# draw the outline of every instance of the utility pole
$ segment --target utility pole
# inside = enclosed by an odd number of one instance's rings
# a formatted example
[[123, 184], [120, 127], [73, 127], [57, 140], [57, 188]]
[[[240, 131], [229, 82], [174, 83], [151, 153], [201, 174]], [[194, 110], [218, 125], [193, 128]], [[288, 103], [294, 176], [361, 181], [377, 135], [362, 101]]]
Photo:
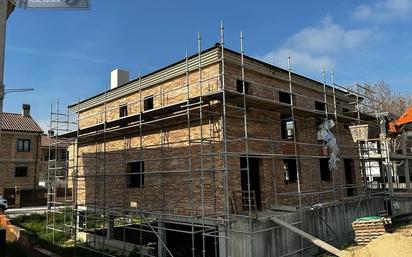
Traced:
[[[4, 72], [5, 52], [6, 32], [6, 28], [7, 20], [9, 16], [13, 11], [15, 7], [14, 2], [16, 1], [6, 0], [0, 0], [0, 147], [1, 143], [2, 129], [1, 131], [3, 108], [3, 104], [4, 98], [6, 93], [4, 85]], [[48, 7], [52, 7], [55, 3], [57, 8], [62, 5], [67, 8], [78, 8], [87, 10], [89, 7], [89, 0], [75, 1], [61, 1], [61, 3], [57, 3], [51, 2], [52, 6]], [[15, 92], [19, 92], [30, 91], [34, 89], [13, 89], [7, 91], [8, 93]], [[35, 7], [37, 2], [33, 0], [33, 3]], [[42, 7], [42, 3], [36, 7]]]
[[3, 105], [3, 101], [5, 93], [4, 86], [4, 70], [5, 50], [6, 26], [8, 14], [8, 0], [0, 0], [0, 146], [1, 144], [1, 136], [2, 132], [1, 129], [2, 123]]

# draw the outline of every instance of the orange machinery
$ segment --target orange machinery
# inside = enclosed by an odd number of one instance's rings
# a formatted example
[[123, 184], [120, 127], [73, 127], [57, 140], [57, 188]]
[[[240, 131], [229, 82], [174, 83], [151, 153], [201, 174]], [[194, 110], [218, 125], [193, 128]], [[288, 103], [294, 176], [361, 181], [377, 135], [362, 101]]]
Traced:
[[4, 214], [0, 213], [0, 227], [2, 227], [6, 229], [6, 240], [9, 241], [14, 241], [18, 240], [19, 236], [19, 230], [13, 225], [12, 225], [10, 221]]
[[402, 132], [403, 128], [408, 124], [412, 123], [412, 107], [409, 107], [405, 113], [401, 115], [398, 119], [390, 121], [387, 122], [386, 126], [387, 130], [387, 134], [392, 137], [395, 137]]

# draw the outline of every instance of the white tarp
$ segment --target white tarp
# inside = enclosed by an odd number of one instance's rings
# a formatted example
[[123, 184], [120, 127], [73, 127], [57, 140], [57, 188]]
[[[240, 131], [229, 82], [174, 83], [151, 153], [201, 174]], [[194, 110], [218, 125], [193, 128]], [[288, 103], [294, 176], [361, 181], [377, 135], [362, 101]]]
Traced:
[[318, 126], [318, 140], [321, 140], [325, 142], [328, 149], [329, 150], [330, 158], [328, 162], [330, 171], [335, 171], [337, 168], [337, 161], [340, 160], [336, 157], [339, 153], [339, 148], [336, 141], [336, 137], [334, 136], [330, 130], [335, 124], [333, 120], [324, 120], [324, 122]]

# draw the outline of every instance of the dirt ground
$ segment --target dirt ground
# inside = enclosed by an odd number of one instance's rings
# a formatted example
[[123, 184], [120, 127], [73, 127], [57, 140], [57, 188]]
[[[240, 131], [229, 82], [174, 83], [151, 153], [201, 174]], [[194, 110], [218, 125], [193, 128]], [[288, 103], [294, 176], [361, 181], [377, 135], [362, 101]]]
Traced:
[[364, 246], [353, 246], [346, 249], [345, 253], [342, 254], [341, 257], [412, 257], [412, 223], [398, 228], [394, 233], [388, 233], [374, 240], [368, 244]]

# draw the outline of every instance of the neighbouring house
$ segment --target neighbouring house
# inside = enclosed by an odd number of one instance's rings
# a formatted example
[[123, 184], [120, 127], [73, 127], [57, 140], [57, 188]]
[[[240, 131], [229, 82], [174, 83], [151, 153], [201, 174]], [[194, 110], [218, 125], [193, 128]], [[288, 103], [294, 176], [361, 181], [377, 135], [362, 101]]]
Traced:
[[59, 142], [55, 135], [54, 136], [54, 131], [49, 131], [49, 134], [43, 134], [41, 140], [41, 170], [39, 178], [39, 185], [43, 188], [48, 188], [47, 179], [48, 175], [53, 175], [56, 179], [53, 184], [51, 190], [48, 194], [56, 194], [56, 198], [60, 198], [71, 194], [70, 189], [66, 190], [65, 189], [66, 178], [67, 174], [65, 174], [66, 169], [65, 168], [68, 157], [68, 152], [66, 143]]
[[[111, 80], [111, 89], [69, 106], [70, 111], [78, 115], [78, 130], [63, 135], [67, 138], [76, 138], [76, 143], [71, 146], [68, 163], [69, 187], [73, 189], [75, 210], [80, 231], [77, 236], [84, 234], [79, 244], [92, 245], [101, 235], [106, 237], [105, 248], [114, 240], [125, 241], [128, 251], [137, 247], [142, 253], [165, 257], [169, 250], [176, 256], [198, 256], [203, 252], [208, 256], [269, 256], [272, 248], [264, 247], [268, 252], [262, 255], [248, 247], [236, 247], [237, 240], [244, 241], [257, 230], [265, 231], [266, 227], [252, 227], [249, 218], [259, 216], [271, 209], [292, 210], [323, 203], [334, 203], [357, 196], [363, 192], [358, 147], [352, 140], [348, 126], [359, 120], [355, 107], [356, 97], [346, 90], [333, 87], [241, 54], [218, 44], [201, 52], [131, 81], [126, 70], [113, 70]], [[326, 119], [335, 119], [335, 126], [331, 130], [336, 137], [340, 150], [336, 171], [329, 170], [329, 153], [324, 142], [317, 140], [318, 127]], [[106, 228], [98, 227], [99, 233], [89, 237], [91, 225], [89, 215], [98, 216], [108, 224]], [[131, 222], [115, 227], [126, 217], [140, 222]], [[363, 114], [361, 118], [366, 122], [374, 122], [373, 118]], [[253, 239], [253, 244], [268, 241]], [[244, 225], [234, 226], [243, 219]]]
[[0, 194], [4, 196], [8, 201], [10, 207], [19, 207], [39, 205], [45, 205], [46, 201], [45, 188], [38, 187], [41, 164], [41, 143], [43, 131], [30, 114], [30, 105], [23, 104], [21, 113], [2, 113], [1, 132], [0, 163]]

